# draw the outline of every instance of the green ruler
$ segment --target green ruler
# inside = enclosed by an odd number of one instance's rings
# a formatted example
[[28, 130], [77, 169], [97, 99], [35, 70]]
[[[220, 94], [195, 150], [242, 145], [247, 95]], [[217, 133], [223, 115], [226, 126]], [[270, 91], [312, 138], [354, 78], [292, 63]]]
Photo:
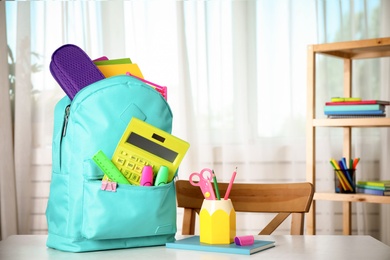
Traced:
[[105, 175], [107, 175], [110, 180], [119, 184], [130, 184], [128, 181], [113, 163], [104, 153], [103, 151], [99, 150], [92, 158], [93, 160], [97, 165], [102, 170]]

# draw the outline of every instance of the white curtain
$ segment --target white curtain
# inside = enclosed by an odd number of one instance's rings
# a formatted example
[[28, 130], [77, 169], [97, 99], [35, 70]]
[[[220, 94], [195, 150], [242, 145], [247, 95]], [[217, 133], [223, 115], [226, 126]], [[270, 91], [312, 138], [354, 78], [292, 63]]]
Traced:
[[[44, 204], [50, 179], [52, 117], [54, 104], [64, 95], [48, 70], [51, 53], [62, 44], [73, 43], [83, 48], [92, 59], [105, 55], [111, 58], [129, 57], [139, 65], [146, 79], [168, 86], [168, 99], [174, 114], [174, 134], [190, 142], [191, 146], [180, 168], [179, 178], [186, 179], [192, 173], [206, 167], [214, 169], [220, 181], [228, 181], [234, 169], [238, 167], [237, 182], [274, 182], [305, 181], [306, 56], [306, 48], [308, 44], [389, 36], [382, 30], [388, 23], [386, 1], [331, 1], [291, 0], [169, 1], [121, 1], [1, 2], [2, 11], [6, 10], [7, 28], [1, 27], [0, 47], [5, 50], [8, 42], [21, 69], [16, 70], [15, 115], [15, 130], [11, 126], [8, 96], [8, 73], [1, 68], [1, 102], [0, 130], [8, 135], [0, 149], [1, 153], [0, 162], [1, 229], [3, 238], [12, 233], [45, 233]], [[324, 129], [319, 135], [324, 146], [319, 156], [320, 170], [330, 177], [320, 176], [319, 188], [332, 189], [332, 172], [327, 161], [341, 153], [338, 143], [341, 134]], [[388, 157], [388, 149], [379, 153], [374, 153], [382, 135], [389, 136], [383, 131], [357, 131], [359, 139], [356, 151], [360, 155], [373, 154], [374, 160], [362, 160], [361, 169], [373, 170], [370, 161], [384, 162]], [[324, 203], [318, 210], [324, 219], [319, 226], [318, 234], [340, 233], [337, 214], [340, 210], [332, 204]], [[354, 226], [354, 233], [377, 231], [373, 235], [389, 242], [382, 230], [375, 219], [370, 218], [371, 210], [360, 209], [358, 216], [363, 216], [366, 221], [355, 221], [364, 228]], [[327, 84], [337, 83], [341, 77], [328, 70], [329, 66], [337, 68], [338, 64], [332, 65], [331, 61], [323, 60], [322, 67], [327, 79], [319, 92], [322, 104], [333, 95]], [[363, 80], [355, 86], [357, 94], [371, 98], [390, 99], [388, 90], [378, 85], [375, 93], [366, 93], [363, 86], [367, 82]], [[385, 71], [374, 75], [384, 81], [380, 85], [388, 86], [386, 67], [368, 62], [365, 68], [380, 68]], [[238, 232], [249, 233], [257, 228], [244, 223]], [[385, 205], [380, 215], [378, 208], [371, 209], [379, 216], [390, 217]], [[374, 143], [366, 151], [361, 151], [367, 138]], [[245, 215], [239, 217], [248, 224], [256, 221]], [[15, 185], [6, 185], [10, 178], [15, 180]], [[382, 169], [380, 178], [386, 178], [386, 170]], [[19, 229], [5, 232], [13, 225]], [[3, 56], [1, 66], [8, 67]], [[18, 80], [19, 73], [27, 78]], [[25, 62], [37, 66], [25, 66]], [[14, 133], [15, 143], [11, 142]]]
[[[15, 47], [19, 50], [15, 55], [11, 55], [8, 50], [5, 40], [8, 38], [3, 30], [2, 41], [2, 70], [1, 79], [4, 84], [2, 84], [2, 93], [1, 112], [2, 116], [1, 125], [2, 130], [1, 163], [1, 233], [3, 237], [16, 232], [23, 234], [29, 233], [29, 229], [30, 219], [29, 214], [30, 210], [31, 164], [31, 128], [32, 122], [31, 118], [32, 110], [31, 80], [30, 59], [31, 44], [30, 21], [30, 16], [29, 3], [21, 6], [16, 18], [19, 21], [16, 28], [16, 36], [18, 40]], [[14, 77], [9, 80], [14, 87], [11, 93], [8, 80], [10, 71]], [[8, 67], [7, 59], [11, 62], [12, 67]], [[5, 12], [4, 5], [2, 1], [1, 6], [3, 12]], [[17, 60], [17, 63], [12, 63], [12, 60]], [[2, 21], [2, 28], [3, 27], [6, 23]], [[9, 106], [11, 101], [14, 107]], [[12, 56], [7, 57], [7, 53]], [[2, 19], [6, 16], [3, 14]]]
[[9, 94], [9, 84], [8, 80], [9, 70], [7, 60], [3, 55], [8, 52], [6, 35], [5, 8], [5, 2], [0, 2], [0, 52], [2, 55], [0, 62], [0, 133], [1, 139], [0, 154], [0, 219], [1, 223], [0, 228], [0, 239], [4, 238], [17, 233], [17, 224], [15, 220], [17, 219], [15, 183], [14, 173], [13, 140], [13, 133], [11, 109]]

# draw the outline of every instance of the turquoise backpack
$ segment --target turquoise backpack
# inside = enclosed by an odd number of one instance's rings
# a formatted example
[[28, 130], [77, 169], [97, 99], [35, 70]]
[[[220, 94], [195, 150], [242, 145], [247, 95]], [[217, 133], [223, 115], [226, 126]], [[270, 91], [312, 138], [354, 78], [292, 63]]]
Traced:
[[47, 246], [53, 248], [65, 251], [77, 252], [123, 248], [161, 245], [174, 241], [176, 232], [176, 195], [174, 181], [162, 186], [138, 186], [119, 184], [115, 192], [101, 189], [103, 173], [91, 158], [98, 150], [102, 150], [110, 159], [131, 118], [136, 117], [165, 131], [170, 133], [172, 126], [172, 113], [166, 101], [157, 91], [135, 78], [123, 75], [104, 79], [88, 86], [79, 91], [71, 102], [67, 96], [60, 100], [55, 107], [52, 152], [52, 175], [49, 198], [46, 213], [48, 228]]

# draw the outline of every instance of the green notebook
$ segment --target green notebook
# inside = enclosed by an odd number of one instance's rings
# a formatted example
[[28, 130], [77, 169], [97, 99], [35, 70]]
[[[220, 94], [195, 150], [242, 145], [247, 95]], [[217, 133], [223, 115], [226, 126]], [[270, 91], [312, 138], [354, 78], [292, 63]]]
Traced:
[[199, 236], [193, 236], [187, 238], [166, 243], [166, 247], [169, 248], [181, 249], [202, 251], [215, 252], [227, 253], [236, 254], [250, 255], [261, 251], [275, 246], [275, 241], [255, 240], [253, 245], [249, 246], [239, 246], [234, 243], [223, 245], [212, 245], [201, 243]]

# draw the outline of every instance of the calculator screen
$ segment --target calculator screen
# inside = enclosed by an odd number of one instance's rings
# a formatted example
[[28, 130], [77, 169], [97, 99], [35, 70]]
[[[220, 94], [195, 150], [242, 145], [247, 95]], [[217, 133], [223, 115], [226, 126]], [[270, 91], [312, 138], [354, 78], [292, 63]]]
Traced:
[[140, 148], [141, 149], [153, 154], [165, 160], [173, 163], [176, 158], [178, 154], [178, 153], [175, 152], [150, 140], [143, 137], [133, 132], [131, 132], [126, 142]]

